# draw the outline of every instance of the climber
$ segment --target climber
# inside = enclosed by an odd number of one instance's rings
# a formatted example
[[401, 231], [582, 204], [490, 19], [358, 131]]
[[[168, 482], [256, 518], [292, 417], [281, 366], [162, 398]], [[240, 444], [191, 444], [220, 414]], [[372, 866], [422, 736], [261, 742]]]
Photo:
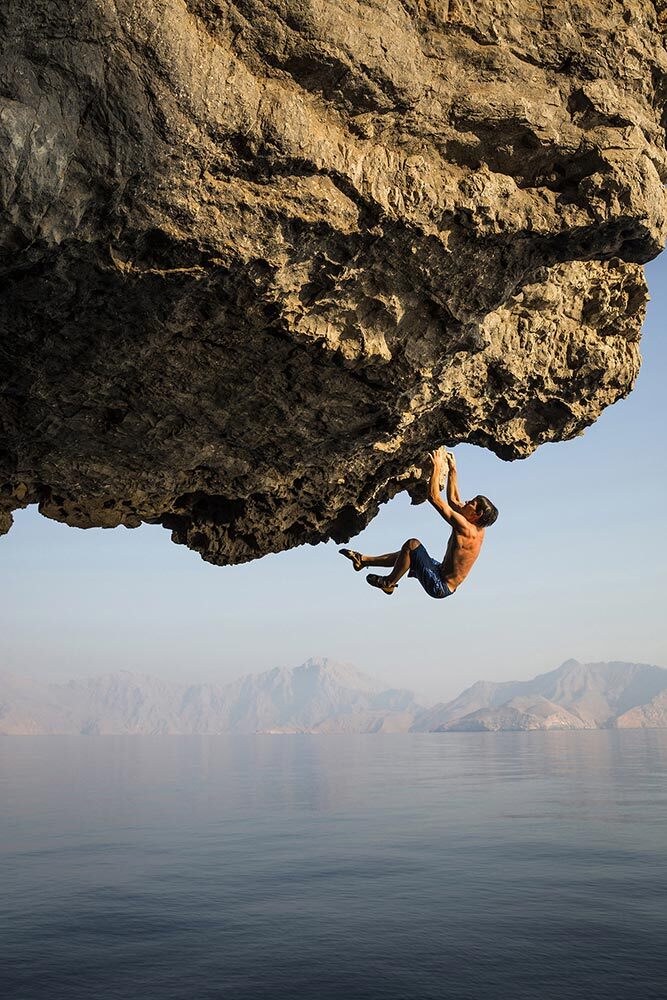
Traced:
[[[431, 557], [418, 539], [408, 539], [399, 551], [379, 556], [367, 556], [350, 549], [341, 549], [340, 553], [352, 561], [355, 571], [359, 571], [366, 566], [394, 567], [388, 575], [369, 574], [366, 579], [369, 584], [389, 595], [393, 593], [401, 577], [407, 572], [409, 576], [417, 578], [429, 596], [439, 599], [451, 596], [467, 576], [480, 552], [486, 528], [495, 522], [499, 512], [487, 497], [480, 495], [464, 503], [459, 497], [455, 456], [442, 448], [428, 454], [432, 464], [428, 500], [452, 528], [443, 562], [439, 563]], [[442, 499], [440, 485], [443, 462], [447, 464], [447, 500]]]

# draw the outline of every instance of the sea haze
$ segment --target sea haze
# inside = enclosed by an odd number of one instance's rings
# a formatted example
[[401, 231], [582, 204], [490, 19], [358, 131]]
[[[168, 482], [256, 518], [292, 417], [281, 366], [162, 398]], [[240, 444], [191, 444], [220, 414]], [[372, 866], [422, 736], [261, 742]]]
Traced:
[[0, 734], [13, 735], [158, 735], [195, 735], [233, 733], [309, 734], [426, 732], [435, 731], [572, 730], [602, 728], [667, 728], [667, 670], [656, 666], [618, 662], [582, 664], [570, 659], [554, 670], [527, 681], [497, 683], [477, 682], [449, 703], [423, 708], [411, 690], [390, 687], [346, 664], [316, 657], [294, 668], [279, 668], [244, 676], [225, 686], [189, 682], [169, 683], [157, 678], [123, 671], [62, 684], [46, 683], [0, 673]]
[[598, 999], [664, 1000], [667, 971], [664, 943], [667, 932], [667, 731], [606, 731], [561, 732], [252, 737], [0, 737], [2, 915], [0, 937], [3, 994], [15, 1000], [89, 1000], [306, 998], [363, 1000]]

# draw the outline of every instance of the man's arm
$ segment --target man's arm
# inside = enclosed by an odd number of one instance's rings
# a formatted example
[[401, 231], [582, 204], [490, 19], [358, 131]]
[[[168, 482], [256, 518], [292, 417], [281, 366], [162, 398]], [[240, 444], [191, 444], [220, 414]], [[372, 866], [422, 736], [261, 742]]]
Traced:
[[455, 509], [460, 508], [462, 504], [458, 488], [457, 472], [455, 456], [450, 452], [445, 452], [445, 458], [448, 468], [447, 491], [447, 498], [450, 505]]
[[440, 480], [442, 468], [442, 458], [439, 451], [435, 451], [428, 454], [433, 466], [429, 483], [428, 500], [448, 523], [456, 530], [468, 530], [470, 526], [468, 521], [448, 502], [440, 494]]

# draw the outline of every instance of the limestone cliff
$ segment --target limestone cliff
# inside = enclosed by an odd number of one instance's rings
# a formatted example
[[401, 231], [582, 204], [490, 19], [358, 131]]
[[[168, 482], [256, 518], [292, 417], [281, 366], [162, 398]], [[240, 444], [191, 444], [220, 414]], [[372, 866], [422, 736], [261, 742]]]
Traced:
[[507, 459], [525, 456], [541, 443], [575, 436], [634, 384], [646, 293], [641, 264], [661, 251], [665, 236], [665, 120], [667, 59], [663, 45], [665, 2], [602, 0], [534, 4], [521, 0], [197, 0], [3, 0], [0, 6], [0, 240], [2, 371], [0, 467], [0, 528], [9, 529], [12, 509], [37, 501], [43, 514], [77, 526], [159, 523], [212, 563], [238, 562], [304, 542], [350, 538], [399, 490], [423, 498], [422, 455], [434, 445], [472, 441]]

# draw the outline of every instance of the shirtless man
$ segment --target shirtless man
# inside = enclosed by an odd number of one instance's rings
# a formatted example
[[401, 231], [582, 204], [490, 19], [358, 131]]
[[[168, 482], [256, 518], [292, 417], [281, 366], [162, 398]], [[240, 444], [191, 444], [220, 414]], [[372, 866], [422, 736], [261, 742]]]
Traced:
[[[406, 573], [417, 578], [429, 596], [439, 599], [451, 596], [468, 575], [480, 552], [486, 528], [495, 522], [498, 512], [489, 499], [481, 495], [463, 503], [459, 497], [456, 464], [453, 454], [440, 449], [428, 454], [432, 464], [428, 500], [452, 528], [443, 562], [439, 563], [431, 557], [418, 539], [408, 539], [399, 551], [379, 556], [367, 556], [349, 549], [340, 549], [341, 554], [352, 561], [355, 570], [359, 571], [366, 566], [394, 567], [387, 576], [369, 574], [366, 582], [388, 594], [393, 593], [400, 578]], [[447, 501], [440, 494], [440, 482], [443, 460], [447, 465]]]

